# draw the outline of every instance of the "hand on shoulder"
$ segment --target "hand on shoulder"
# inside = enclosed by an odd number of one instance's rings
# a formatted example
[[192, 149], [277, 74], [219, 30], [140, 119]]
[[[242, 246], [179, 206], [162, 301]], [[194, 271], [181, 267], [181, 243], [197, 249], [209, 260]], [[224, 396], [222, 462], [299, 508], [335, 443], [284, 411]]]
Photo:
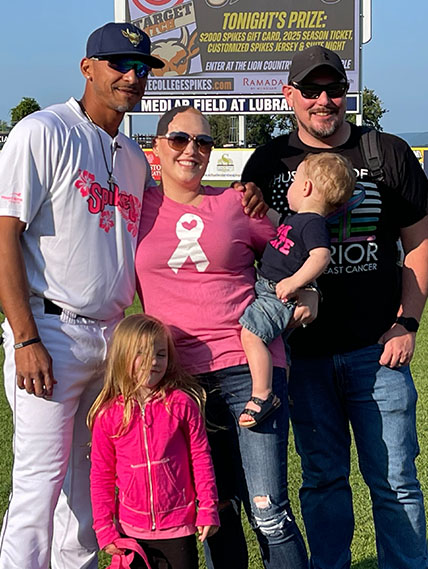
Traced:
[[251, 217], [258, 217], [263, 218], [268, 210], [268, 206], [263, 199], [263, 195], [259, 187], [252, 182], [248, 182], [244, 184], [240, 182], [233, 182], [231, 186], [237, 191], [242, 193], [242, 204], [244, 208], [244, 212]]

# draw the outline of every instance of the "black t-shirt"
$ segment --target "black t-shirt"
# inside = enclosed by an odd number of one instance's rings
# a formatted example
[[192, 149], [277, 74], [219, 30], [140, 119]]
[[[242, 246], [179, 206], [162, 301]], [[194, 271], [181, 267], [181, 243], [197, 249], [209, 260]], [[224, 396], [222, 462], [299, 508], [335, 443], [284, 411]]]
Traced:
[[[380, 133], [380, 141], [389, 185], [374, 182], [370, 177], [359, 148], [360, 129], [351, 124], [351, 134], [346, 143], [331, 150], [348, 158], [356, 169], [357, 183], [351, 200], [326, 218], [330, 230], [332, 259], [330, 265], [318, 280], [324, 299], [320, 305], [317, 320], [305, 329], [298, 329], [289, 338], [294, 354], [305, 356], [337, 353], [357, 349], [377, 342], [379, 338], [395, 321], [401, 295], [401, 273], [397, 243], [401, 228], [410, 226], [424, 217], [427, 212], [428, 180], [409, 146], [402, 140], [390, 134]], [[261, 189], [268, 204], [282, 214], [288, 211], [286, 195], [298, 165], [308, 153], [319, 153], [327, 150], [305, 146], [294, 131], [290, 136], [281, 136], [260, 147], [253, 153], [243, 171], [242, 180], [255, 182]]]
[[304, 263], [308, 257], [311, 250], [320, 247], [330, 247], [329, 233], [326, 224], [325, 218], [316, 213], [305, 212], [285, 216], [278, 227], [276, 237], [267, 244], [259, 265], [259, 272], [265, 278], [277, 282], [294, 274]]

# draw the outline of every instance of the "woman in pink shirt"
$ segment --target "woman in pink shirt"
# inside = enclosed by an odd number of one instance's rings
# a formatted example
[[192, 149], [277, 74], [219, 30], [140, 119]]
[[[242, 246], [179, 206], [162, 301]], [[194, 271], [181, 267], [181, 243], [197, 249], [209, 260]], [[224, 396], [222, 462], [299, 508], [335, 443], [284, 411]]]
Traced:
[[[219, 493], [221, 527], [218, 533], [207, 540], [206, 556], [209, 569], [246, 569], [248, 565], [247, 549], [240, 519], [240, 505], [242, 501], [259, 543], [264, 566], [270, 569], [307, 569], [307, 559], [305, 546], [290, 509], [287, 491], [287, 462], [288, 406], [283, 404], [258, 426], [251, 429], [240, 429], [238, 425], [239, 414], [251, 395], [251, 377], [240, 339], [241, 326], [238, 321], [247, 305], [254, 299], [255, 260], [262, 252], [268, 239], [274, 236], [274, 228], [266, 218], [251, 218], [243, 212], [240, 194], [234, 190], [201, 185], [213, 145], [208, 122], [199, 111], [188, 107], [180, 107], [169, 111], [160, 119], [153, 150], [159, 157], [162, 169], [162, 185], [146, 190], [142, 211], [140, 241], [136, 255], [138, 290], [146, 313], [161, 319], [172, 331], [180, 360], [186, 370], [198, 376], [207, 393], [207, 423], [218, 427], [209, 436]], [[279, 338], [270, 345], [274, 367], [273, 389], [283, 402], [287, 402], [286, 361], [282, 342]]]

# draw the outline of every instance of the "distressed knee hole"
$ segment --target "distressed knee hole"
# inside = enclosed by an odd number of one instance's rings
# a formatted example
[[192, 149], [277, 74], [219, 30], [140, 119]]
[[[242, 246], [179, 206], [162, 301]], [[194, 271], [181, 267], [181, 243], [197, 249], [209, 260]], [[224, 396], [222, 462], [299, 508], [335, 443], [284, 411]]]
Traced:
[[271, 501], [269, 496], [255, 496], [253, 500], [256, 507], [261, 510], [269, 508], [271, 505]]
[[286, 510], [278, 513], [272, 514], [268, 513], [266, 509], [259, 509], [259, 514], [254, 513], [254, 519], [255, 527], [259, 530], [262, 535], [271, 540], [281, 540], [285, 538], [293, 532], [292, 525], [293, 521], [292, 519]]

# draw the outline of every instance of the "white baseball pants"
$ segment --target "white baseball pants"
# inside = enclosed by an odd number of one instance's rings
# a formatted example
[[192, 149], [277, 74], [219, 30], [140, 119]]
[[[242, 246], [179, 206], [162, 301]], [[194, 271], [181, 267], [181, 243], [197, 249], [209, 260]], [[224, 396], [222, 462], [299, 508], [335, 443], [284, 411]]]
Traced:
[[115, 325], [120, 318], [108, 322], [81, 318], [44, 314], [43, 299], [32, 297], [31, 303], [41, 339], [53, 359], [53, 371], [56, 382], [52, 399], [38, 398], [16, 387], [13, 338], [8, 322], [3, 323], [5, 358], [4, 371], [6, 394], [13, 412], [14, 426], [14, 459], [11, 497], [8, 510], [5, 514], [0, 541], [0, 569], [48, 569], [50, 563], [52, 569], [97, 569], [97, 544], [93, 530], [89, 488], [89, 448], [90, 434], [86, 426], [86, 416], [102, 385], [107, 344]]

